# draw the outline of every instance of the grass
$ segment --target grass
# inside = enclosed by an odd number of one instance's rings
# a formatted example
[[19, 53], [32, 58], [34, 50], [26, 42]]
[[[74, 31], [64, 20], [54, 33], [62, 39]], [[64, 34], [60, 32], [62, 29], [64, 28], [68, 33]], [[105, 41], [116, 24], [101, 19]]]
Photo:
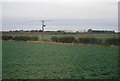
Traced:
[[13, 42], [3, 41], [3, 45], [2, 49], [3, 53], [2, 55], [3, 63], [2, 75], [3, 79], [112, 79], [116, 77], [117, 77], [117, 67], [118, 61], [117, 63], [118, 53], [118, 47], [114, 47], [96, 46], [90, 46], [70, 45], [63, 45], [55, 44], [39, 43], [35, 43], [17, 42]]

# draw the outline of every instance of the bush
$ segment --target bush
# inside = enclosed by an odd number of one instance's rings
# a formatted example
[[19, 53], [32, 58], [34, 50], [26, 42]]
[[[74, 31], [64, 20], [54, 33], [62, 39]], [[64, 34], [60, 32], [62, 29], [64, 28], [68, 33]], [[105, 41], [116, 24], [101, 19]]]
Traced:
[[33, 41], [37, 41], [39, 38], [36, 36], [32, 36], [34, 37], [29, 37], [29, 40]]
[[28, 39], [28, 37], [26, 36], [16, 36], [12, 39], [18, 41], [27, 41]]
[[51, 40], [55, 42], [59, 42], [59, 38], [57, 37], [52, 37]]
[[97, 40], [97, 44], [103, 44], [104, 40], [100, 38], [98, 39]]
[[32, 37], [26, 36], [16, 36], [12, 39], [18, 41], [29, 41], [27, 40], [32, 41], [37, 41], [38, 39], [38, 37], [36, 36]]
[[12, 36], [2, 36], [2, 40], [9, 40], [13, 38]]
[[75, 41], [75, 38], [73, 37], [60, 37], [59, 40], [59, 42], [66, 43], [71, 43]]
[[70, 43], [75, 42], [75, 38], [73, 37], [52, 37], [51, 40], [55, 42], [59, 42], [66, 43]]
[[109, 38], [105, 40], [105, 44], [108, 45], [120, 45], [120, 38]]
[[96, 38], [79, 38], [79, 43], [90, 44], [97, 44], [101, 43], [101, 40], [99, 40]]

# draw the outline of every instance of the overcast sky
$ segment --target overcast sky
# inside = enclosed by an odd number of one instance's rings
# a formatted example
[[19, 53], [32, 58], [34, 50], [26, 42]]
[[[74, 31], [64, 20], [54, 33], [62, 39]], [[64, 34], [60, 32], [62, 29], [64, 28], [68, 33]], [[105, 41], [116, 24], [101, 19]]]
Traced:
[[2, 5], [2, 14], [3, 30], [7, 30], [24, 29], [39, 29], [41, 24], [41, 23], [37, 21], [42, 20], [50, 20], [52, 21], [47, 21], [46, 23], [48, 27], [46, 30], [68, 30], [87, 30], [88, 28], [99, 29], [106, 29], [113, 30], [117, 31], [118, 27], [117, 28], [118, 12], [118, 3], [116, 2], [85, 2], [69, 1], [63, 2], [55, 1], [51, 2], [47, 1], [43, 2], [43, 1], [41, 2], [3, 2]]

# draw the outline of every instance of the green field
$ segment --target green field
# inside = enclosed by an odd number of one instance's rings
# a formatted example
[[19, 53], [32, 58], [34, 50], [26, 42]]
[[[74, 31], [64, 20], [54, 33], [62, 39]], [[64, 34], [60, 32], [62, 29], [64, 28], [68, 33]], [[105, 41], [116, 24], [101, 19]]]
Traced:
[[112, 79], [117, 77], [118, 53], [118, 47], [97, 46], [91, 46], [71, 45], [63, 45], [55, 44], [39, 43], [35, 43], [17, 42], [13, 42], [3, 41], [3, 45], [2, 50], [3, 51], [2, 58], [3, 65], [2, 74], [3, 79]]

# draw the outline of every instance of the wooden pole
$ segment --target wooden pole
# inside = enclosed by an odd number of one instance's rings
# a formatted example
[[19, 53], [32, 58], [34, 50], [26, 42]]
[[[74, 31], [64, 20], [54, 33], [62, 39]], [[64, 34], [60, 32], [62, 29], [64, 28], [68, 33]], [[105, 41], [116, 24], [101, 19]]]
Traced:
[[45, 24], [44, 26], [44, 21], [42, 21], [42, 41], [44, 41], [44, 30]]

